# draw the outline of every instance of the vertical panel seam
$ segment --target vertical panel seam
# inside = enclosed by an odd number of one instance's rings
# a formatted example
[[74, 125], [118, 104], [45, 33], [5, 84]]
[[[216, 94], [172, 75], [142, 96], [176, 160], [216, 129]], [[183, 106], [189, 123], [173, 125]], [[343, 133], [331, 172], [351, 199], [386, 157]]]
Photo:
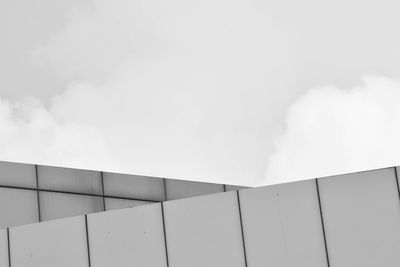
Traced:
[[325, 250], [326, 254], [327, 266], [330, 267], [329, 255], [328, 251], [326, 235], [325, 230], [323, 215], [321, 202], [320, 195], [318, 180], [319, 179], [315, 179], [316, 188], [317, 192], [318, 202], [319, 207], [320, 215], [321, 222], [323, 235], [324, 241]]
[[399, 198], [400, 201], [400, 190], [398, 178], [397, 169], [395, 166], [394, 169], [396, 184]]
[[38, 213], [38, 219], [40, 223], [41, 221], [41, 214], [40, 203], [40, 199], [39, 192], [40, 194], [39, 187], [39, 182], [38, 171], [38, 167], [35, 163], [35, 170], [36, 186], [37, 199]]
[[242, 243], [244, 259], [245, 263], [245, 267], [247, 267], [247, 258], [245, 242], [244, 235], [243, 225], [242, 218], [241, 208], [240, 201], [239, 190], [236, 191], [237, 198], [238, 208], [240, 224], [241, 231]]
[[104, 178], [102, 170], [100, 173], [101, 182], [102, 190], [103, 209], [105, 211], [106, 211], [105, 198], [104, 183]]
[[164, 239], [165, 249], [166, 259], [166, 263], [167, 267], [169, 267], [169, 263], [168, 250], [167, 243], [166, 228], [165, 223], [164, 206], [164, 202], [161, 202], [161, 209], [162, 217], [163, 229]]
[[163, 178], [164, 192], [164, 199], [166, 202], [167, 198], [167, 189], [166, 182], [166, 178]]
[[10, 239], [9, 228], [7, 228], [7, 238], [8, 254], [8, 266], [11, 267], [11, 259], [10, 244]]
[[85, 222], [86, 236], [87, 246], [88, 262], [88, 266], [91, 267], [91, 263], [90, 250], [89, 238], [88, 223], [87, 215], [85, 213]]

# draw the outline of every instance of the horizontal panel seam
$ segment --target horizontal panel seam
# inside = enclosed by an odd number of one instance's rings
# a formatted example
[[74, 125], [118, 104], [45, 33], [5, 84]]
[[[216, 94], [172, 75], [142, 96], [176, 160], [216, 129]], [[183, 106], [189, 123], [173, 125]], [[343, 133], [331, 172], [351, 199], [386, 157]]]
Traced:
[[[13, 189], [34, 191], [44, 192], [55, 193], [68, 194], [77, 195], [88, 196], [99, 197], [103, 197], [103, 194], [96, 194], [77, 192], [59, 190], [45, 189], [40, 189], [25, 187], [12, 186], [0, 185], [0, 188], [4, 188]], [[104, 195], [105, 198], [122, 199], [127, 200], [131, 200], [144, 201], [157, 203], [161, 202], [161, 201], [149, 199], [137, 198], [126, 197], [111, 195]]]

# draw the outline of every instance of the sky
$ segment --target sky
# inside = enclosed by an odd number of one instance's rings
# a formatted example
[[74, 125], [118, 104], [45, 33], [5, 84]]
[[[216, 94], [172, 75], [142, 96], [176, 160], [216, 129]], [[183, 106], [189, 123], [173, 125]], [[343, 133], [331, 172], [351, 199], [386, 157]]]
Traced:
[[251, 186], [278, 183], [396, 165], [400, 165], [400, 107], [396, 107], [400, 94], [400, 37], [395, 26], [400, 25], [398, 1], [343, 0], [327, 2], [312, 0], [298, 1], [220, 0], [191, 2], [180, 0], [163, 1], [157, 0], [84, 0], [52, 1], [2, 0], [0, 7], [0, 160], [34, 163], [182, 179], [246, 185]]

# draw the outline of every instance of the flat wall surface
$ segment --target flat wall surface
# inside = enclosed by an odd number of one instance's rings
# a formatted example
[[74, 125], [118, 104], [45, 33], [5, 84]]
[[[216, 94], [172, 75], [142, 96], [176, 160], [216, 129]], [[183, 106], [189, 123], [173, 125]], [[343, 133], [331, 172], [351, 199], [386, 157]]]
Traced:
[[55, 266], [70, 267], [84, 267], [88, 266], [88, 258], [86, 236], [84, 217], [73, 217], [67, 219], [23, 226], [10, 229], [10, 246], [11, 266], [16, 267], [28, 266], [33, 267]]
[[42, 221], [52, 220], [60, 218], [76, 216], [89, 213], [104, 211], [104, 207], [103, 198], [99, 196], [93, 196], [74, 194], [61, 193], [47, 192], [39, 192], [39, 200], [41, 216]]
[[119, 197], [132, 198], [149, 200], [156, 201], [161, 201], [165, 200], [164, 184], [164, 180], [162, 179], [150, 177], [136, 176], [120, 174], [110, 173], [103, 173], [104, 181], [105, 195], [111, 195]]
[[167, 267], [162, 215], [161, 210], [161, 204], [157, 203], [132, 209], [124, 209], [110, 212], [88, 215], [88, 231], [91, 260], [91, 266], [101, 267], [116, 266]]
[[394, 168], [392, 168], [327, 178], [319, 180], [322, 210], [324, 218], [328, 251], [330, 258], [331, 266], [400, 266], [400, 204]]
[[0, 229], [0, 267], [9, 267], [8, 256], [8, 244], [7, 229]]
[[54, 167], [46, 166], [37, 166], [37, 176], [41, 178], [37, 180], [39, 189], [56, 190], [71, 192], [93, 194], [102, 194], [102, 185], [101, 181], [100, 172], [67, 168]]
[[172, 200], [185, 198], [203, 195], [211, 193], [215, 193], [224, 192], [224, 186], [221, 184], [210, 184], [197, 182], [168, 179], [166, 182], [166, 200]]
[[5, 188], [0, 188], [0, 217], [1, 227], [13, 225], [20, 225], [32, 223], [39, 221], [38, 212], [37, 192], [32, 190], [21, 189]]
[[168, 267], [205, 266], [255, 267], [274, 266], [330, 266], [337, 267], [400, 266], [400, 204], [397, 175], [394, 167], [378, 170], [272, 186], [220, 193], [170, 201], [137, 207], [9, 228], [9, 247], [6, 230], [0, 230], [0, 266], [11, 262], [12, 267], [97, 266], [164, 266]]
[[16, 186], [30, 188], [36, 188], [37, 186], [35, 176], [35, 165], [17, 163], [5, 162], [0, 162], [0, 184], [6, 186]]
[[269, 266], [280, 267], [289, 266], [318, 267], [327, 266], [327, 261], [324, 244], [324, 238], [318, 201], [317, 189], [315, 179], [299, 182], [240, 191], [239, 192], [248, 265], [249, 267], [256, 266]]
[[237, 197], [236, 191], [227, 193], [210, 195], [207, 199], [201, 197], [188, 199], [183, 201], [170, 201], [164, 203], [166, 236], [170, 266], [178, 267], [193, 266], [200, 266], [217, 267], [221, 266], [240, 267], [245, 267], [243, 244]]
[[234, 189], [234, 186], [218, 184], [184, 181], [179, 180], [96, 171], [46, 166], [6, 162], [0, 162], [0, 228], [15, 226], [38, 222], [111, 210], [138, 206], [162, 201], [216, 193]]

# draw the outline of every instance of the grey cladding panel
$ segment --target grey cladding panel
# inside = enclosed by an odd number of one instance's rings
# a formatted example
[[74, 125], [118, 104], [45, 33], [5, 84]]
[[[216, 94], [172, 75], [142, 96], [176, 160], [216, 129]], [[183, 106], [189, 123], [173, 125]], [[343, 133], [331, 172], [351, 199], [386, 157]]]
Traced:
[[63, 191], [83, 193], [90, 194], [95, 194], [102, 195], [102, 186], [100, 176], [100, 172], [85, 170], [74, 169], [44, 166], [38, 166], [38, 172], [39, 188], [42, 189]]
[[0, 162], [0, 185], [12, 186], [32, 188], [36, 188], [36, 184], [35, 167], [34, 165], [6, 162]]
[[14, 226], [26, 224], [33, 223], [38, 221], [38, 214], [37, 195], [36, 191], [30, 190], [19, 189], [5, 188], [0, 188], [0, 228], [11, 226]]
[[310, 267], [318, 267], [327, 266], [327, 262], [324, 244], [324, 240], [315, 180], [314, 180], [243, 190], [239, 191], [241, 207], [243, 226], [246, 248], [248, 267], [266, 266], [283, 267], [289, 266]]
[[141, 201], [125, 199], [111, 198], [105, 198], [105, 203], [106, 209], [107, 211], [117, 209], [130, 208], [145, 205], [153, 203], [151, 202]]
[[181, 200], [164, 202], [164, 207], [166, 236], [170, 267], [204, 266], [211, 267], [219, 267], [223, 266], [236, 267], [245, 267], [243, 247], [237, 197], [236, 192], [223, 193]]
[[73, 217], [71, 218], [17, 227], [10, 228], [10, 242], [12, 267], [88, 267], [88, 260], [86, 234], [84, 217]]
[[7, 233], [7, 229], [0, 229], [0, 267], [9, 267], [8, 262], [8, 250]]
[[331, 266], [371, 267], [376, 266], [399, 266], [400, 260], [400, 208], [399, 197], [397, 189], [394, 168], [371, 171], [319, 179], [320, 194], [325, 226], [326, 236]]
[[44, 221], [51, 220], [80, 215], [102, 211], [104, 210], [102, 197], [92, 196], [73, 194], [59, 193], [47, 192], [40, 192], [41, 219]]
[[164, 183], [163, 179], [150, 177], [130, 175], [111, 173], [104, 173], [103, 176], [104, 182], [104, 186], [105, 194], [109, 196], [132, 198], [144, 200], [162, 201], [165, 197], [164, 188]]
[[249, 188], [244, 186], [230, 185], [225, 185], [225, 188], [227, 192], [230, 191], [234, 191]]
[[166, 179], [166, 188], [167, 200], [172, 200], [185, 198], [215, 193], [224, 192], [224, 188], [222, 184], [217, 184], [187, 181], [170, 179]]
[[159, 203], [130, 209], [117, 210], [105, 213], [92, 214], [88, 216], [88, 225], [92, 266], [98, 267], [121, 266], [160, 267], [167, 267], [166, 260], [164, 237], [161, 210], [161, 206]]

